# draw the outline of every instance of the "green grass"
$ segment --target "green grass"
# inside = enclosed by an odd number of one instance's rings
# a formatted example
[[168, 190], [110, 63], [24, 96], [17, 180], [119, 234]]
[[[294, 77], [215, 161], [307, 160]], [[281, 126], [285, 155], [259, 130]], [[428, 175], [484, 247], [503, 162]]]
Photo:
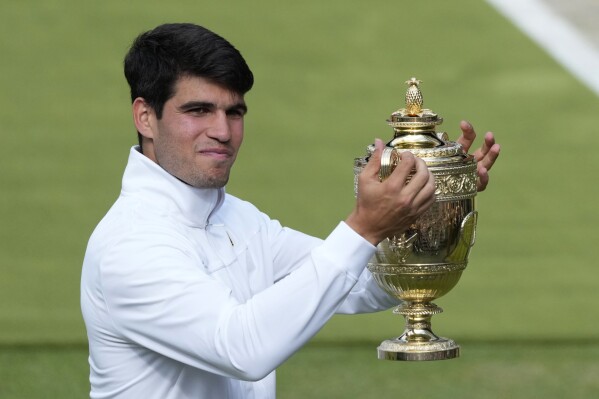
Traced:
[[[596, 119], [598, 99], [485, 3], [474, 0], [411, 2], [385, 0], [361, 1], [245, 2], [180, 1], [175, 4], [142, 1], [84, 3], [72, 0], [41, 0], [26, 2], [7, 0], [0, 5], [0, 291], [0, 397], [74, 397], [83, 396], [87, 365], [78, 346], [86, 342], [78, 304], [80, 267], [89, 234], [118, 194], [128, 148], [136, 141], [130, 114], [127, 88], [121, 70], [122, 57], [135, 34], [165, 21], [191, 21], [206, 25], [228, 38], [244, 53], [256, 76], [256, 85], [247, 98], [249, 106], [245, 142], [227, 191], [249, 200], [286, 225], [323, 237], [352, 210], [352, 162], [375, 137], [391, 137], [385, 118], [402, 105], [406, 79], [414, 75], [423, 80], [424, 104], [444, 116], [442, 128], [455, 138], [461, 118], [470, 119], [480, 132], [494, 130], [503, 147], [488, 191], [480, 195], [478, 236], [468, 269], [454, 291], [437, 302], [446, 312], [433, 318], [434, 330], [464, 343], [464, 357], [457, 361], [408, 365], [373, 361], [370, 347], [350, 343], [379, 341], [398, 334], [403, 322], [389, 312], [355, 317], [337, 317], [280, 371], [281, 397], [287, 398], [311, 388], [308, 379], [325, 388], [313, 397], [336, 397], [334, 391], [392, 393], [425, 389], [425, 396], [438, 397], [445, 392], [464, 397], [516, 397], [523, 386], [546, 388], [542, 397], [565, 397], [566, 388], [585, 398], [597, 386], [585, 380], [598, 363], [593, 360], [599, 338], [592, 310], [598, 304], [596, 263], [599, 247], [594, 243], [599, 216], [592, 199], [597, 197], [595, 149], [598, 143]], [[430, 371], [458, 381], [473, 380], [471, 385], [432, 379], [429, 385], [416, 377]], [[562, 346], [547, 344], [561, 341], [592, 344]], [[521, 342], [537, 342], [532, 348]]]
[[463, 356], [458, 359], [435, 362], [419, 362], [413, 363], [380, 361], [376, 359], [376, 344], [353, 346], [313, 345], [306, 348], [282, 367], [278, 376], [280, 396], [284, 398], [374, 398], [407, 396], [433, 399], [450, 398], [522, 399], [529, 398], [590, 398], [599, 396], [599, 383], [596, 378], [599, 366], [596, 360], [599, 353], [599, 345], [536, 342], [532, 340], [518, 343], [484, 343], [464, 342], [462, 348]]
[[[576, 341], [530, 341], [462, 342], [462, 358], [447, 361], [414, 363], [380, 361], [376, 359], [376, 342], [318, 342], [307, 346], [278, 370], [278, 397], [287, 399], [304, 398], [373, 398], [403, 396], [415, 396], [433, 399], [460, 397], [466, 399], [517, 399], [540, 398], [548, 399], [593, 398], [599, 396], [599, 383], [596, 377], [599, 372], [599, 346], [596, 342]], [[0, 351], [0, 373], [2, 380], [0, 395], [3, 399], [68, 398], [86, 397], [88, 389], [86, 361], [87, 351], [85, 347], [70, 346], [62, 347], [3, 347]]]
[[0, 398], [8, 399], [60, 398], [64, 399], [89, 397], [89, 385], [88, 380], [89, 370], [87, 366], [87, 347], [83, 345], [43, 345], [21, 346], [0, 346]]

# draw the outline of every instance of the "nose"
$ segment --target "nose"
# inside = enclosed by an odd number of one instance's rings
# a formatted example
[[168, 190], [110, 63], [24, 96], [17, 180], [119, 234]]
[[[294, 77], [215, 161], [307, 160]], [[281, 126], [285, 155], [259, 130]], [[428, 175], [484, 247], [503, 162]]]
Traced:
[[220, 110], [214, 114], [212, 124], [208, 131], [208, 136], [222, 143], [228, 142], [231, 138], [231, 128], [229, 124], [229, 119], [225, 111], [220, 111]]

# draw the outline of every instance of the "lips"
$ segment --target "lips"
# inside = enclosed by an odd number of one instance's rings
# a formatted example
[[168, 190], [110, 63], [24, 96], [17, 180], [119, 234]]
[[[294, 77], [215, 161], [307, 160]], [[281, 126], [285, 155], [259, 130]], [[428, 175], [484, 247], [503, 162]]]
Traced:
[[222, 147], [212, 147], [208, 148], [205, 148], [198, 151], [199, 154], [207, 156], [211, 156], [219, 158], [228, 158], [233, 156], [233, 152], [231, 149]]

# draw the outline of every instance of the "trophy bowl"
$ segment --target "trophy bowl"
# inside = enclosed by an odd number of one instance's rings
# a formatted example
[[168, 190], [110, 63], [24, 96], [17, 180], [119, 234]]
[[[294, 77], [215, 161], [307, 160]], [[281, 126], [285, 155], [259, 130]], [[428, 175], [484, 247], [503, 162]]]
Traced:
[[[406, 325], [403, 333], [398, 337], [383, 341], [378, 348], [378, 359], [399, 360], [439, 360], [459, 357], [459, 346], [453, 340], [435, 335], [431, 328], [431, 317], [444, 311], [432, 302], [446, 294], [457, 284], [467, 264], [470, 250], [474, 244], [477, 215], [475, 208], [476, 184], [477, 176], [475, 159], [464, 152], [460, 144], [448, 140], [448, 134], [435, 132], [436, 126], [442, 123], [442, 118], [428, 109], [422, 109], [422, 95], [419, 89], [419, 81], [413, 78], [406, 82], [409, 86], [406, 95], [406, 108], [393, 113], [388, 123], [394, 130], [394, 138], [387, 143], [382, 155], [379, 175], [381, 182], [390, 175], [399, 162], [399, 153], [407, 150], [424, 160], [435, 178], [436, 192], [436, 202], [405, 231], [398, 231], [380, 243], [368, 267], [378, 285], [389, 294], [401, 300], [401, 304], [395, 308], [394, 313], [404, 316]], [[366, 156], [354, 159], [354, 191], [357, 196], [358, 177], [374, 150], [374, 145], [369, 145]]]

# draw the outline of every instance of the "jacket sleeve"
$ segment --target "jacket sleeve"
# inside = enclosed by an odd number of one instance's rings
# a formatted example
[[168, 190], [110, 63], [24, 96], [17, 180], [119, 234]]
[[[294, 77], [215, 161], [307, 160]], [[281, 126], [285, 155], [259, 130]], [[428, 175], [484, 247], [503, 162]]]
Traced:
[[337, 310], [337, 314], [346, 314], [369, 313], [386, 310], [401, 303], [401, 301], [383, 291], [378, 285], [369, 271], [366, 268], [362, 273], [358, 282], [352, 289], [344, 301]]
[[[275, 278], [279, 279], [287, 275], [292, 270], [301, 264], [301, 260], [310, 254], [311, 249], [319, 245], [322, 240], [288, 228], [281, 227], [277, 221], [271, 221], [271, 234], [275, 235], [272, 246], [275, 251], [275, 267], [276, 273]], [[376, 312], [388, 309], [399, 304], [400, 300], [389, 295], [380, 288], [369, 271], [365, 268], [360, 275], [358, 281], [336, 311], [340, 314], [352, 314]], [[344, 258], [342, 252], [347, 249], [343, 247], [338, 249], [339, 253], [332, 255], [339, 256], [340, 261]]]
[[[209, 274], [200, 270], [201, 261], [186, 243], [185, 237], [175, 232], [141, 227], [136, 233], [115, 241], [104, 255], [101, 262], [101, 285], [105, 303], [115, 329], [127, 340], [178, 361], [209, 372], [244, 380], [258, 380], [269, 374], [310, 339], [338, 309], [359, 279], [375, 249], [344, 223], [340, 223], [327, 239], [312, 246], [308, 254], [293, 260], [298, 263], [283, 277], [245, 302], [238, 301], [229, 287]], [[287, 246], [284, 239], [279, 245]]]

